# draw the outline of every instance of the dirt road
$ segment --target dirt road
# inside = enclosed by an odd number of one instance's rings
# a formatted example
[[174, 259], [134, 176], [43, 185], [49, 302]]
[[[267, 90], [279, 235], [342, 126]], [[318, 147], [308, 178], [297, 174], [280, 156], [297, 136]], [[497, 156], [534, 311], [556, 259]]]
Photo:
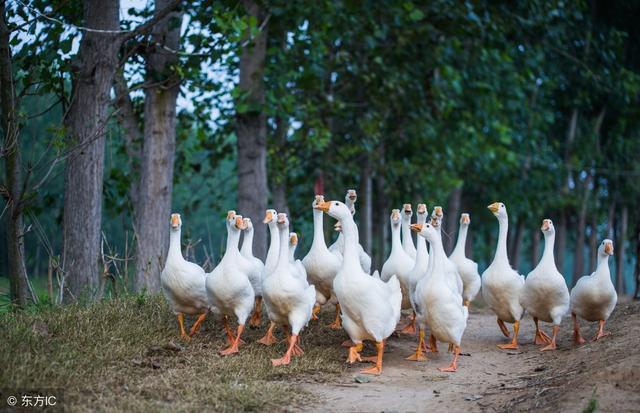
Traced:
[[[597, 411], [638, 411], [640, 404], [640, 358], [637, 347], [640, 342], [640, 304], [619, 305], [607, 327], [613, 336], [575, 348], [571, 340], [571, 321], [569, 317], [563, 321], [558, 351], [541, 353], [533, 343], [534, 326], [530, 318], [525, 317], [520, 331], [521, 345], [518, 351], [504, 351], [497, 348], [496, 344], [507, 341], [500, 333], [494, 316], [485, 310], [472, 310], [463, 341], [462, 350], [466, 355], [460, 358], [457, 373], [441, 373], [436, 368], [449, 365], [451, 357], [443, 343], [438, 354], [428, 354], [429, 360], [425, 362], [412, 362], [404, 359], [414, 351], [416, 339], [410, 336], [393, 337], [388, 341], [382, 376], [359, 376], [358, 371], [366, 364], [355, 365], [337, 380], [325, 383], [305, 383], [303, 388], [317, 396], [318, 402], [310, 406], [300, 406], [303, 411], [324, 412], [414, 412], [439, 411], [455, 412], [518, 411], [580, 411], [597, 406]], [[585, 337], [592, 337], [596, 326], [583, 324]], [[362, 354], [373, 354], [373, 348], [368, 346]], [[357, 383], [359, 377], [365, 377], [366, 383]], [[544, 325], [545, 330], [550, 331], [550, 326]]]

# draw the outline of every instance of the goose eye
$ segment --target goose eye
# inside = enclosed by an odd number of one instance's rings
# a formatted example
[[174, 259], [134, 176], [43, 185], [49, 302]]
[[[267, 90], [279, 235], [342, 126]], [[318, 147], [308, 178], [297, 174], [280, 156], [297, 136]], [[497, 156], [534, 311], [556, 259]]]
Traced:
[[336, 206], [340, 205], [336, 202], [333, 204]]

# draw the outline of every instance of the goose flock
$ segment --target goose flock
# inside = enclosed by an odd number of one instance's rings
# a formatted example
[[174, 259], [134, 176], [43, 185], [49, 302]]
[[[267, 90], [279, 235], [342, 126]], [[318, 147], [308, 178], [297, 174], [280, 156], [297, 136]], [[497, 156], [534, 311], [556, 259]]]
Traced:
[[[358, 228], [354, 220], [357, 191], [349, 189], [344, 201], [326, 201], [322, 195], [316, 195], [312, 203], [314, 233], [311, 248], [302, 260], [294, 258], [299, 236], [291, 231], [287, 215], [268, 208], [263, 223], [269, 227], [270, 242], [265, 263], [253, 255], [253, 223], [230, 210], [226, 216], [227, 242], [225, 254], [212, 272], [207, 273], [199, 266], [184, 259], [180, 246], [182, 222], [179, 214], [172, 214], [170, 221], [170, 245], [161, 278], [163, 291], [177, 317], [182, 338], [188, 340], [196, 333], [209, 312], [221, 317], [227, 338], [227, 347], [219, 352], [222, 357], [237, 353], [244, 342], [241, 338], [247, 319], [253, 328], [262, 325], [262, 309], [264, 304], [270, 324], [264, 336], [258, 342], [265, 345], [276, 344], [274, 329], [279, 325], [286, 336], [287, 350], [281, 358], [272, 360], [274, 366], [290, 364], [292, 357], [304, 354], [297, 337], [324, 305], [336, 306], [336, 320], [327, 327], [345, 330], [350, 338], [341, 344], [348, 348], [347, 363], [372, 362], [373, 366], [361, 372], [376, 375], [381, 374], [385, 342], [395, 332], [418, 335], [417, 350], [406, 359], [417, 361], [427, 360], [426, 353], [438, 351], [437, 342], [447, 343], [453, 355], [450, 365], [438, 369], [444, 372], [455, 372], [468, 319], [470, 302], [481, 292], [483, 300], [496, 315], [499, 328], [509, 342], [497, 345], [502, 349], [517, 349], [520, 320], [527, 311], [532, 316], [535, 326], [535, 344], [542, 345], [541, 351], [555, 350], [562, 317], [572, 312], [575, 345], [584, 343], [578, 319], [600, 323], [594, 341], [608, 334], [603, 327], [617, 303], [617, 295], [611, 280], [608, 259], [613, 253], [613, 242], [607, 238], [599, 245], [597, 266], [593, 274], [581, 277], [570, 292], [554, 261], [555, 230], [551, 219], [544, 219], [541, 228], [545, 241], [544, 253], [537, 266], [525, 277], [511, 267], [507, 253], [508, 218], [506, 206], [498, 201], [487, 207], [498, 220], [499, 230], [495, 257], [480, 277], [477, 263], [465, 256], [465, 245], [470, 222], [469, 213], [461, 214], [457, 242], [450, 256], [446, 255], [442, 241], [443, 208], [436, 205], [430, 217], [425, 204], [417, 204], [416, 223], [412, 223], [413, 210], [410, 203], [391, 211], [390, 220], [392, 244], [391, 251], [380, 272], [371, 272], [371, 259], [359, 242]], [[323, 226], [324, 213], [336, 220], [337, 240], [328, 247], [325, 241]], [[376, 356], [366, 357], [360, 355], [365, 340], [375, 342]], [[188, 334], [184, 328], [184, 314], [198, 316]], [[539, 321], [553, 324], [551, 337], [540, 328]], [[398, 326], [402, 310], [412, 311], [404, 326]], [[230, 327], [229, 318], [237, 323], [235, 331]], [[513, 324], [513, 334], [509, 333], [506, 323]], [[411, 232], [419, 234], [415, 245]]]

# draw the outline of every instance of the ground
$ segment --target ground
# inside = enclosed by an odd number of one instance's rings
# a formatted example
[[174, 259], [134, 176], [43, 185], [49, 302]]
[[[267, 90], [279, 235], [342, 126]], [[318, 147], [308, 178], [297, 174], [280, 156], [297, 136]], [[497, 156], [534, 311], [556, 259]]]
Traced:
[[[346, 334], [326, 328], [333, 314], [330, 308], [323, 310], [321, 322], [313, 322], [302, 336], [302, 345], [306, 353], [285, 367], [273, 368], [269, 360], [284, 354], [284, 343], [266, 349], [255, 342], [266, 329], [248, 330], [240, 355], [222, 358], [216, 353], [226, 345], [220, 323], [212, 317], [207, 319], [200, 334], [186, 344], [177, 338], [177, 322], [163, 299], [158, 297], [134, 296], [106, 301], [88, 306], [44, 307], [13, 314], [0, 314], [0, 348], [11, 350], [0, 352], [0, 388], [33, 388], [56, 389], [64, 393], [64, 405], [68, 411], [101, 410], [138, 411], [271, 411], [418, 412], [446, 408], [449, 412], [518, 411], [637, 411], [640, 404], [640, 357], [637, 350], [640, 334], [640, 304], [619, 304], [606, 328], [613, 334], [597, 342], [574, 348], [571, 341], [570, 319], [564, 319], [558, 351], [541, 353], [533, 343], [533, 323], [527, 317], [521, 329], [522, 347], [516, 351], [501, 351], [495, 345], [506, 340], [500, 333], [493, 316], [477, 305], [472, 309], [457, 373], [440, 373], [436, 368], [450, 364], [445, 344], [427, 362], [411, 362], [403, 359], [414, 351], [415, 338], [410, 336], [391, 337], [386, 347], [383, 373], [380, 377], [362, 376], [357, 372], [367, 364], [345, 365], [346, 351], [338, 346]], [[583, 323], [585, 337], [593, 336], [596, 326]], [[373, 354], [373, 347], [366, 346], [364, 354]]]

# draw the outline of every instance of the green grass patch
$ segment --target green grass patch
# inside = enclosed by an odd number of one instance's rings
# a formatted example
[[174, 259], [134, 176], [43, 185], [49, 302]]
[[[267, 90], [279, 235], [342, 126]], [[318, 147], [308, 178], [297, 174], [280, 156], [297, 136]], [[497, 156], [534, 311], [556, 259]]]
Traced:
[[287, 348], [284, 343], [269, 347], [255, 343], [266, 331], [266, 321], [261, 329], [247, 331], [243, 338], [249, 343], [242, 347], [239, 355], [223, 358], [217, 354], [226, 344], [221, 322], [212, 316], [208, 317], [199, 333], [188, 344], [179, 339], [177, 321], [163, 298], [158, 296], [150, 297], [129, 296], [124, 298], [101, 301], [90, 305], [42, 306], [24, 311], [0, 314], [0, 348], [4, 349], [0, 354], [0, 388], [64, 388], [64, 404], [68, 410], [185, 411], [203, 410], [224, 411], [265, 411], [282, 410], [312, 397], [297, 388], [296, 383], [331, 379], [344, 370], [344, 353], [338, 345], [347, 336], [342, 332], [326, 328], [333, 311], [328, 310], [320, 323], [313, 321], [300, 337], [306, 354], [295, 358], [290, 366], [272, 368], [270, 359], [280, 357]]

